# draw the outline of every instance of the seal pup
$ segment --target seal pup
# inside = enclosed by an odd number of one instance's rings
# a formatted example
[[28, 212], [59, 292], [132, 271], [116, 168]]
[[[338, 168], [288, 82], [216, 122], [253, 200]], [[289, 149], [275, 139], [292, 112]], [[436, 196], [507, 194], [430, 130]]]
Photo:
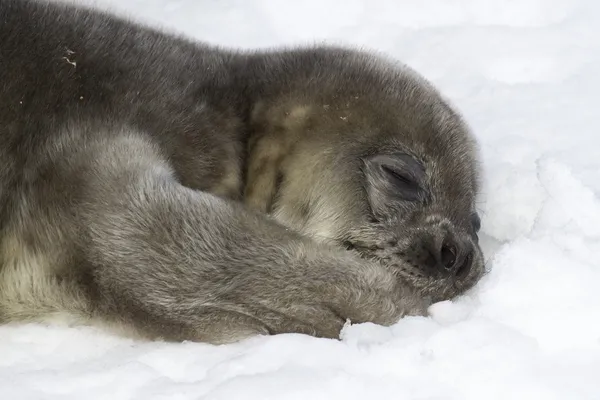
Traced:
[[478, 218], [474, 207], [479, 185], [476, 144], [466, 124], [432, 85], [405, 65], [365, 51], [326, 46], [246, 52], [217, 48], [86, 7], [29, 0], [3, 0], [0, 4], [0, 304], [0, 323], [63, 320], [72, 324], [97, 324], [142, 338], [227, 343], [254, 335], [295, 332], [336, 339], [346, 320], [390, 325], [406, 315], [424, 315], [429, 302], [456, 297], [476, 284], [483, 271], [482, 253], [477, 243]]

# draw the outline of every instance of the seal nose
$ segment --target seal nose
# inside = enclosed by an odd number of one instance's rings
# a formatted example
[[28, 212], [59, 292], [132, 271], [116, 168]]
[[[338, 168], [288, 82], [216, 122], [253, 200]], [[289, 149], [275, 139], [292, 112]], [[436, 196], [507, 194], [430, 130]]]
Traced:
[[463, 278], [468, 275], [473, 263], [474, 255], [474, 250], [473, 246], [470, 242], [458, 240], [454, 235], [447, 233], [443, 240], [431, 240], [425, 245], [427, 253], [430, 253], [427, 257], [429, 266], [433, 274], [441, 274], [447, 276], [453, 276], [459, 279]]
[[447, 270], [452, 270], [456, 262], [456, 258], [457, 250], [455, 246], [451, 243], [445, 241], [442, 245], [439, 258], [441, 263], [442, 267]]
[[453, 275], [460, 279], [468, 275], [472, 265], [474, 256], [474, 248], [469, 242], [461, 242], [454, 240], [450, 240], [446, 239], [443, 243], [441, 247], [439, 260], [442, 267], [448, 274]]

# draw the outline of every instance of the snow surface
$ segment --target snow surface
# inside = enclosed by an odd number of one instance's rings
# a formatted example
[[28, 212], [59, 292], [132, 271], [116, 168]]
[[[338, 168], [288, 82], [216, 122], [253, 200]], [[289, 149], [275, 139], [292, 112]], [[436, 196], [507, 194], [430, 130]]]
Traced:
[[431, 399], [600, 399], [600, 219], [600, 136], [597, 114], [600, 85], [600, 2], [593, 0], [338, 0], [98, 0], [96, 5], [214, 43], [245, 48], [320, 42], [355, 44], [381, 50], [408, 63], [436, 84], [462, 111], [478, 136], [482, 147], [486, 183], [480, 206], [483, 218], [482, 241], [491, 271], [470, 296], [433, 306], [431, 318], [407, 318], [389, 328], [368, 324], [353, 326], [343, 332], [343, 341], [318, 339], [300, 335], [258, 337], [232, 345], [141, 343], [110, 336], [89, 328], [65, 329], [40, 326], [0, 327], [0, 399]]

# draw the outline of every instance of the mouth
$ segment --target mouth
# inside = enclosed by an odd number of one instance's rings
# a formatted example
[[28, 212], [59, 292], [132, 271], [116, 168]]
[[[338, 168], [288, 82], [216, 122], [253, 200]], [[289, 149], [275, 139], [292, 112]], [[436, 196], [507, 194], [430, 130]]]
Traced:
[[347, 241], [342, 244], [345, 249], [356, 253], [362, 258], [378, 262], [388, 269], [399, 279], [404, 281], [427, 297], [435, 301], [449, 300], [463, 294], [474, 286], [483, 275], [484, 270], [480, 250], [469, 262], [470, 267], [463, 267], [451, 276], [433, 275], [426, 266], [420, 264], [403, 253], [375, 245], [365, 245]]

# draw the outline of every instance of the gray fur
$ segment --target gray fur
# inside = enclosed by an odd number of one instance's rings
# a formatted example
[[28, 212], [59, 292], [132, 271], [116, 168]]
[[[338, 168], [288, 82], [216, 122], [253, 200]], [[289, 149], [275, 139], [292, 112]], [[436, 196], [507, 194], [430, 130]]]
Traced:
[[148, 338], [226, 343], [257, 334], [300, 332], [323, 337], [337, 337], [346, 320], [390, 325], [405, 315], [423, 315], [430, 301], [453, 298], [474, 285], [484, 271], [474, 207], [478, 189], [475, 143], [463, 121], [431, 85], [404, 65], [366, 52], [330, 47], [244, 52], [216, 48], [162, 32], [94, 10], [27, 0], [3, 0], [0, 4], [0, 284], [0, 323], [65, 319], [69, 322], [105, 325]]

